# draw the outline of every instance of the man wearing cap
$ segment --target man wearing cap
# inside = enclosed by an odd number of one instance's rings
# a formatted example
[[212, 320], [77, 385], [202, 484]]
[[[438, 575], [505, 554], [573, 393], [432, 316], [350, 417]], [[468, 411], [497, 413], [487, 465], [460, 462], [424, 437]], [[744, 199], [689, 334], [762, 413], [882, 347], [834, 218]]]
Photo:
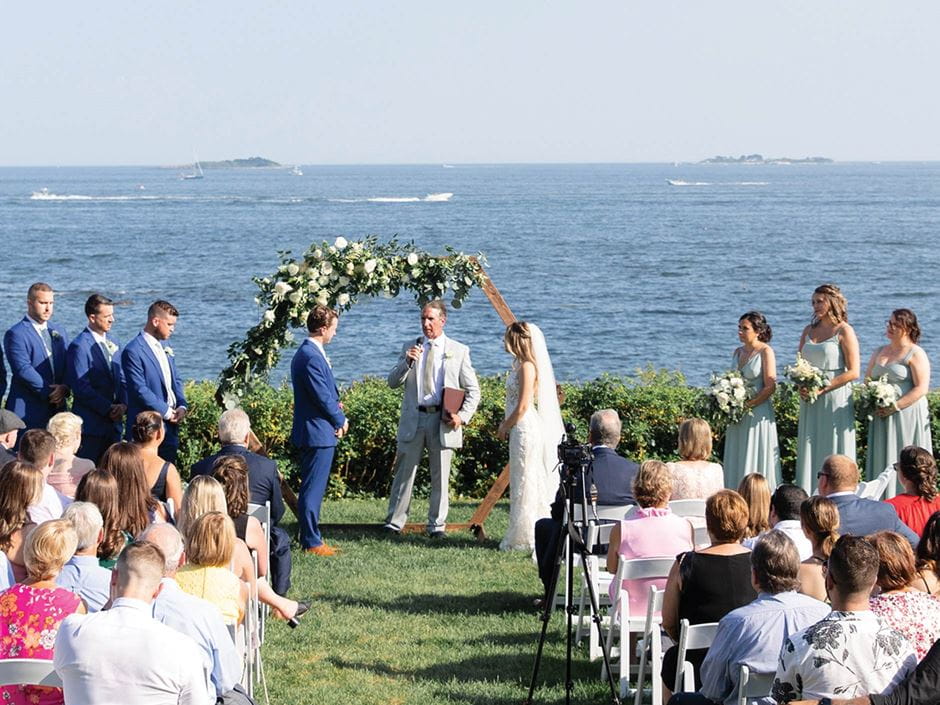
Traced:
[[0, 409], [0, 469], [9, 462], [17, 459], [17, 455], [11, 451], [15, 446], [17, 441], [18, 431], [24, 429], [25, 425], [21, 419], [15, 414], [7, 409]]

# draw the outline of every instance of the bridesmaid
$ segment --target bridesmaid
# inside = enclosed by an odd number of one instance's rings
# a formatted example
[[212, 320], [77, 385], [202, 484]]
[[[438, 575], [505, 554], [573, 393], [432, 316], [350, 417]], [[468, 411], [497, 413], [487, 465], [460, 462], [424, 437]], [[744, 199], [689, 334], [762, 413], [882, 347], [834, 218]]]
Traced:
[[807, 361], [824, 372], [829, 380], [813, 404], [808, 401], [805, 392], [801, 392], [797, 445], [796, 482], [811, 494], [814, 488], [815, 475], [827, 455], [842, 454], [854, 460], [856, 455], [855, 422], [851, 383], [859, 377], [860, 367], [858, 340], [854, 331], [847, 321], [847, 301], [835, 284], [823, 284], [815, 289], [812, 299], [813, 319], [801, 335], [799, 350]]
[[751, 414], [740, 421], [727, 427], [723, 459], [725, 488], [737, 488], [744, 477], [752, 473], [760, 474], [766, 479], [771, 490], [777, 486], [780, 476], [780, 455], [772, 399], [776, 384], [776, 367], [774, 350], [768, 344], [772, 337], [772, 330], [763, 313], [751, 310], [740, 317], [738, 325], [738, 336], [742, 345], [733, 352], [733, 363], [754, 391], [746, 405], [751, 408]]
[[[931, 452], [932, 448], [929, 411], [926, 396], [930, 381], [930, 363], [924, 350], [917, 344], [921, 334], [916, 316], [910, 309], [902, 308], [893, 311], [887, 322], [885, 334], [890, 343], [875, 350], [867, 366], [865, 377], [872, 379], [887, 376], [887, 381], [898, 386], [901, 393], [895, 408], [880, 409], [875, 413], [869, 425], [866, 465], [866, 478], [871, 480], [899, 459], [901, 449], [909, 445], [917, 446]], [[891, 491], [889, 497], [897, 492]]]

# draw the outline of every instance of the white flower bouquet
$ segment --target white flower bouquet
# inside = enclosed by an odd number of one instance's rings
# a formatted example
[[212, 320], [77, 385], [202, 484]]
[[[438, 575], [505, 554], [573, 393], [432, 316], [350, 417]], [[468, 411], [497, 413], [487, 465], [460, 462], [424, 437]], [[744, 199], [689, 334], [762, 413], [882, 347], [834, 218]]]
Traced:
[[750, 389], [742, 374], [737, 370], [732, 370], [719, 374], [712, 374], [707, 394], [712, 409], [717, 415], [725, 417], [729, 424], [737, 423], [752, 412], [751, 408], [747, 407], [746, 403], [750, 395]]
[[808, 396], [808, 402], [813, 403], [818, 398], [820, 390], [827, 386], [828, 379], [823, 371], [809, 363], [799, 352], [795, 363], [785, 367], [784, 372], [788, 379], [799, 389], [806, 389]]
[[869, 411], [868, 418], [872, 418], [873, 413], [880, 409], [895, 407], [900, 396], [900, 390], [898, 386], [887, 381], [888, 376], [884, 375], [876, 379], [870, 379], [860, 386], [860, 401], [863, 407]]

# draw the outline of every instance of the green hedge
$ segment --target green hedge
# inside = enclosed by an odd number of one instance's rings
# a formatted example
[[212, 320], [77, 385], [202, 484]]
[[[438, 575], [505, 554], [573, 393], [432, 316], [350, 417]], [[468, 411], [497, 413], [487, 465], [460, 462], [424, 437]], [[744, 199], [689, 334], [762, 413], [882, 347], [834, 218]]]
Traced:
[[[595, 409], [612, 408], [619, 412], [623, 425], [620, 453], [638, 460], [649, 458], [676, 459], [676, 433], [678, 422], [687, 417], [706, 414], [702, 389], [688, 386], [680, 373], [647, 369], [630, 378], [607, 375], [589, 382], [562, 385], [565, 397], [562, 409], [564, 418], [576, 426], [578, 440], [586, 440], [588, 418]], [[329, 489], [329, 496], [387, 496], [391, 481], [402, 389], [391, 390], [383, 379], [369, 377], [354, 383], [342, 392], [342, 402], [351, 421], [349, 435], [339, 444]], [[495, 438], [495, 431], [503, 417], [505, 376], [481, 377], [482, 402], [464, 434], [464, 448], [454, 455], [451, 490], [459, 496], [482, 497], [509, 458], [507, 444]], [[298, 486], [296, 453], [289, 444], [293, 399], [289, 386], [274, 387], [259, 383], [244, 397], [243, 406], [251, 418], [253, 429], [293, 486]], [[189, 382], [185, 389], [191, 412], [182, 426], [179, 465], [185, 477], [192, 463], [219, 449], [215, 427], [219, 411], [214, 398], [215, 385], [210, 382]], [[774, 400], [784, 479], [793, 479], [799, 398], [790, 385], [781, 384]], [[856, 419], [858, 464], [864, 467], [868, 421], [863, 412]], [[934, 438], [940, 438], [940, 390], [928, 394]], [[715, 437], [714, 456], [721, 461], [724, 432], [722, 423], [711, 418]], [[429, 489], [426, 471], [416, 481], [416, 492], [423, 493]]]

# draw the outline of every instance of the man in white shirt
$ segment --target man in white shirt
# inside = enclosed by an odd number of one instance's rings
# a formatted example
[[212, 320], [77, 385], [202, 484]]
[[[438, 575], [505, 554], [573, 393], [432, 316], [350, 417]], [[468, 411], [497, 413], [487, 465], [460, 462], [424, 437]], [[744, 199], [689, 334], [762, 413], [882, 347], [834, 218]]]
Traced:
[[28, 513], [31, 521], [38, 524], [48, 520], [60, 518], [66, 506], [71, 503], [70, 499], [56, 490], [46, 481], [53, 467], [56, 444], [55, 438], [49, 432], [39, 429], [30, 429], [24, 433], [20, 442], [19, 459], [32, 465], [41, 471], [44, 481], [40, 503], [28, 507]]
[[[781, 484], [776, 489], [771, 498], [771, 504], [769, 512], [769, 522], [773, 530], [781, 531], [793, 541], [797, 548], [801, 562], [807, 560], [812, 554], [812, 545], [803, 532], [800, 517], [800, 508], [803, 501], [807, 499], [808, 495], [801, 487], [791, 484]], [[747, 539], [742, 542], [744, 546], [753, 550], [757, 542], [766, 532], [757, 536]]]
[[112, 581], [113, 604], [109, 610], [87, 615], [70, 615], [60, 624], [54, 647], [54, 667], [63, 682], [65, 702], [75, 705], [206, 705], [214, 701], [208, 690], [202, 654], [192, 639], [152, 619], [152, 602], [161, 590], [165, 559], [159, 548], [149, 542], [133, 542], [123, 550], [116, 564]]

